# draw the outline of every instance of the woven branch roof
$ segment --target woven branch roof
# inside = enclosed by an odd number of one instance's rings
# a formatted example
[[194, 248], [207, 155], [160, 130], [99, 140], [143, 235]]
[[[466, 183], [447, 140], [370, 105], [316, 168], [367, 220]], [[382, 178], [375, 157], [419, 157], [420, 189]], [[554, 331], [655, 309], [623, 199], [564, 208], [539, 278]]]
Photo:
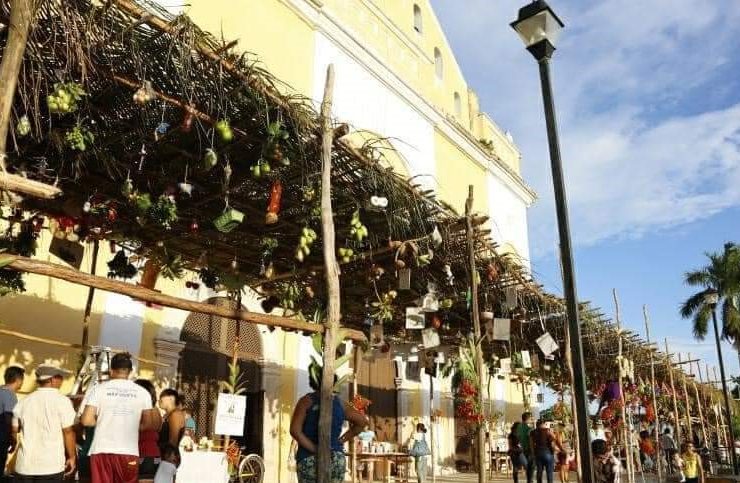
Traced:
[[[22, 206], [45, 214], [71, 216], [99, 231], [88, 236], [115, 240], [144, 256], [179, 255], [189, 269], [206, 266], [223, 273], [233, 273], [232, 264], [236, 259], [239, 281], [269, 294], [278, 281], [293, 281], [314, 291], [315, 297], [305, 297], [299, 307], [306, 313], [321, 304], [323, 286], [320, 238], [306, 261], [298, 264], [293, 256], [304, 225], [320, 233], [319, 220], [305, 194], [318, 189], [320, 120], [309, 100], [293, 94], [246, 54], [232, 52], [232, 46], [201, 30], [185, 16], [172, 17], [152, 3], [130, 1], [56, 0], [42, 2], [28, 42], [14, 105], [14, 123], [27, 115], [32, 129], [28, 137], [13, 128], [8, 156], [9, 170], [62, 187], [63, 199], [51, 201], [24, 199]], [[348, 126], [336, 125], [333, 155], [333, 200], [338, 246], [350, 246], [362, 255], [342, 267], [343, 325], [361, 327], [367, 314], [366, 303], [397, 287], [395, 272], [396, 247], [391, 248], [388, 241], [414, 241], [421, 254], [432, 247], [435, 255], [429, 265], [417, 268], [411, 255], [404, 258], [413, 269], [411, 290], [400, 294], [394, 306], [394, 319], [386, 323], [386, 334], [397, 341], [416, 338], [403, 328], [403, 308], [425, 293], [428, 281], [436, 284], [440, 298], [455, 299], [443, 337], [450, 344], [471, 328], [464, 299], [470, 277], [464, 224], [450, 207], [386, 167], [383, 152], [372, 139], [360, 147], [347, 142]], [[478, 230], [475, 246], [481, 278], [481, 308], [514, 318], [512, 345], [485, 344], [487, 352], [504, 356], [511, 350], [537, 350], [534, 341], [546, 329], [564, 346], [563, 301], [545, 293], [511, 257], [500, 255], [491, 239]], [[614, 355], [604, 356], [604, 347], [615, 348], [615, 330], [603, 320], [588, 316], [584, 318], [584, 346], [589, 374], [596, 374], [613, 364]], [[176, 195], [178, 219], [167, 228], [142, 216], [121, 188], [129, 178], [138, 193]], [[87, 93], [76, 112], [62, 115], [50, 113], [45, 101], [56, 83], [78, 82]], [[246, 214], [246, 220], [229, 234], [217, 230], [211, 221], [224, 211], [228, 195], [228, 205]], [[283, 183], [282, 206], [277, 224], [264, 224], [272, 182], [278, 179]], [[64, 138], [76, 125], [90, 131], [95, 138], [84, 152], [72, 150]], [[363, 243], [352, 242], [348, 232], [351, 215], [357, 209], [371, 236]], [[261, 274], [266, 236], [279, 241], [269, 258], [278, 274], [270, 281]], [[115, 209], [115, 222], [81, 212], [86, 201]], [[148, 80], [157, 98], [143, 105], [133, 102], [132, 96]], [[235, 136], [231, 142], [220, 141], [213, 126], [220, 120], [228, 120]], [[518, 288], [518, 307], [513, 310], [504, 306], [504, 290], [511, 285]], [[273, 169], [259, 178], [251, 176], [250, 167], [267, 158]], [[627, 342], [628, 350], [643, 364], [647, 350], [640, 342]], [[267, 128], [277, 120], [288, 135], [276, 143]], [[367, 209], [370, 198], [377, 195], [389, 199], [386, 210]], [[216, 167], [203, 169], [203, 157], [209, 148], [219, 155]], [[429, 235], [438, 226], [444, 243], [434, 249]], [[8, 1], [0, 0], [0, 22], [7, 26]], [[191, 197], [178, 192], [178, 184], [187, 180], [193, 187]], [[544, 377], [565, 382], [564, 371]], [[155, 130], [165, 122], [170, 128], [155, 136]], [[377, 278], [377, 266], [386, 269], [384, 275]], [[455, 280], [448, 279], [447, 265]], [[278, 158], [291, 160], [285, 166]]]

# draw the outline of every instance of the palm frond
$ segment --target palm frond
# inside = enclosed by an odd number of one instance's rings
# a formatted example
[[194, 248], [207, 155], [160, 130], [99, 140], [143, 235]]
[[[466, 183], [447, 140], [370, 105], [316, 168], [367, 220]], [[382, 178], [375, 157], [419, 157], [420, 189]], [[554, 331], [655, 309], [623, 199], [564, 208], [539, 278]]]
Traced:
[[712, 280], [712, 276], [706, 268], [687, 272], [684, 275], [684, 281], [688, 286], [693, 286], [710, 287]]
[[736, 302], [734, 297], [725, 297], [722, 308], [722, 312], [723, 336], [725, 339], [737, 341], [740, 337], [740, 311], [735, 303]]
[[694, 317], [695, 313], [699, 311], [704, 304], [704, 298], [706, 291], [700, 291], [691, 296], [682, 303], [679, 311], [682, 318], [687, 319]]
[[706, 305], [702, 305], [700, 309], [696, 311], [693, 320], [693, 325], [692, 329], [694, 337], [699, 340], [703, 340], [706, 336], [708, 331], [708, 326], [709, 320], [711, 316], [711, 308]]

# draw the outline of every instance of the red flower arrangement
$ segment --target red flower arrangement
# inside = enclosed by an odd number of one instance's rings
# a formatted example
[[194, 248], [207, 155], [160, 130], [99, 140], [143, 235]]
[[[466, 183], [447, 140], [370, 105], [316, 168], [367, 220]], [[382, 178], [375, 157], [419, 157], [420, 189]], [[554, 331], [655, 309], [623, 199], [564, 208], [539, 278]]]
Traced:
[[367, 408], [373, 403], [369, 399], [365, 398], [358, 394], [355, 394], [350, 403], [353, 408], [362, 414], [366, 414]]
[[479, 424], [485, 419], [480, 410], [477, 400], [478, 390], [472, 382], [464, 379], [457, 388], [455, 396], [455, 415], [466, 422], [475, 424]]

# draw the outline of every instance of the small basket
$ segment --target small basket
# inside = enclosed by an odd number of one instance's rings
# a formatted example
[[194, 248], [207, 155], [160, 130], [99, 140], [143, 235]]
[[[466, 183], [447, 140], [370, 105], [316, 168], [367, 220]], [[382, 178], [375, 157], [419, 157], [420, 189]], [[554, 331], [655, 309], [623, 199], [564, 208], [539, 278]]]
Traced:
[[234, 208], [228, 207], [216, 218], [212, 221], [214, 225], [220, 232], [227, 233], [232, 231], [241, 224], [244, 218], [244, 214]]

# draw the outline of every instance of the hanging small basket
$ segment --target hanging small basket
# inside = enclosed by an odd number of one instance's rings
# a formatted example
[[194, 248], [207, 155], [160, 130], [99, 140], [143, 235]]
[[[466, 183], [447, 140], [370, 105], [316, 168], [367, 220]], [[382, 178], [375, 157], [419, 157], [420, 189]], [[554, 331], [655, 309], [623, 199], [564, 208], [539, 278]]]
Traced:
[[222, 214], [213, 220], [214, 225], [220, 232], [227, 233], [232, 231], [241, 224], [244, 218], [244, 214], [236, 209], [229, 207], [227, 207]]

